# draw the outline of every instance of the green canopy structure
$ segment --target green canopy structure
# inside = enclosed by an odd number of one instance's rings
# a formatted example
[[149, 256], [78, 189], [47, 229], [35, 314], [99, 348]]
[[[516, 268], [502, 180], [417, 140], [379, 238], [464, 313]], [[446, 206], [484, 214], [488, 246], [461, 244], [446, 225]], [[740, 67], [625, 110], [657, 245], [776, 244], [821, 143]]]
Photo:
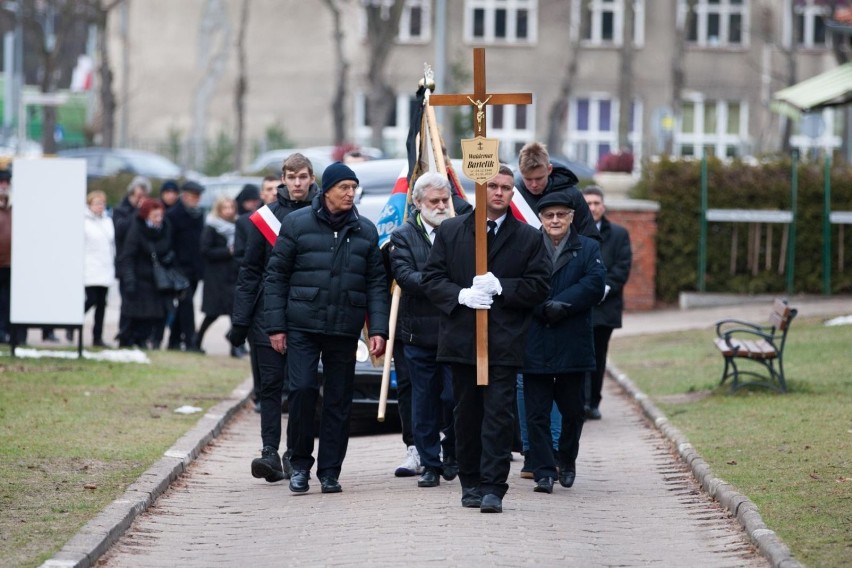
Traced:
[[778, 91], [774, 94], [771, 106], [773, 111], [798, 119], [801, 113], [810, 112], [821, 108], [846, 104], [852, 101], [852, 61], [830, 70]]

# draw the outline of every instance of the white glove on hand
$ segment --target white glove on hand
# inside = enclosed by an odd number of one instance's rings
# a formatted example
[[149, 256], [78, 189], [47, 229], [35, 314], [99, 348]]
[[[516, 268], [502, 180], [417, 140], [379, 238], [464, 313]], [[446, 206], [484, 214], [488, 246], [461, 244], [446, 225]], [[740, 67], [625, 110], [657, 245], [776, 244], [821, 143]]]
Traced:
[[458, 300], [459, 304], [466, 306], [473, 309], [490, 309], [490, 307], [493, 302], [491, 295], [472, 288], [460, 289]]
[[473, 289], [492, 295], [500, 295], [502, 292], [502, 287], [498, 279], [490, 272], [480, 275], [474, 277], [472, 285]]

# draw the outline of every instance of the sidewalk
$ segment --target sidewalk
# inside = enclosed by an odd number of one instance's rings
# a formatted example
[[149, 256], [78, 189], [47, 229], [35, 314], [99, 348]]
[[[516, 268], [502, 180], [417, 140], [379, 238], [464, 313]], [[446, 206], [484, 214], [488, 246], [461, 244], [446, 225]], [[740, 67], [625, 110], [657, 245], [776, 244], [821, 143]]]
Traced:
[[[352, 438], [341, 478], [343, 494], [322, 495], [314, 478], [310, 493], [294, 497], [285, 483], [269, 484], [251, 477], [248, 465], [259, 449], [259, 418], [255, 413], [242, 409], [229, 422], [224, 411], [239, 407], [249, 385], [245, 382], [234, 398], [205, 416], [214, 435], [225, 422], [224, 431], [198, 454], [186, 446], [203, 447], [202, 428], [165, 454], [178, 465], [165, 473], [153, 497], [163, 493], [98, 561], [98, 566], [230, 566], [234, 565], [381, 566], [440, 564], [444, 566], [486, 565], [591, 566], [682, 565], [732, 567], [769, 566], [769, 562], [757, 552], [734, 517], [702, 491], [686, 465], [677, 459], [669, 444], [614, 381], [607, 380], [603, 420], [585, 423], [576, 483], [572, 489], [556, 487], [552, 495], [532, 493], [533, 481], [518, 478], [521, 462], [515, 455], [503, 515], [487, 515], [461, 507], [458, 480], [430, 489], [416, 488], [416, 478], [395, 478], [392, 473], [405, 450], [397, 434]], [[763, 321], [770, 309], [763, 304], [684, 311], [672, 310], [626, 315], [623, 335], [654, 333], [684, 329], [711, 329], [715, 320], [730, 316]], [[852, 314], [850, 299], [793, 299], [802, 317]], [[90, 542], [92, 551], [108, 539], [78, 536], [44, 567], [87, 565], [83, 543]], [[136, 517], [134, 512], [109, 525], [109, 519], [96, 519], [80, 532], [104, 529], [121, 534], [115, 527]], [[182, 470], [187, 470], [165, 490], [169, 477]], [[124, 506], [143, 509], [136, 501]], [[144, 475], [156, 475], [157, 465]]]

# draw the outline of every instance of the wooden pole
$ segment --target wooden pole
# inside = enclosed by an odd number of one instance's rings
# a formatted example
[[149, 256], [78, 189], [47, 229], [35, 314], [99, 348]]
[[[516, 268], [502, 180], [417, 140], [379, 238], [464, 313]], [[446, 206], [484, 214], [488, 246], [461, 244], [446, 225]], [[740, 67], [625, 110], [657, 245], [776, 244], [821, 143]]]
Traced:
[[389, 333], [385, 351], [379, 402], [378, 408], [377, 421], [382, 422], [385, 420], [387, 402], [390, 383], [390, 367], [393, 357], [393, 350], [395, 339], [396, 326], [401, 295], [401, 290], [399, 286], [394, 283], [389, 318]]

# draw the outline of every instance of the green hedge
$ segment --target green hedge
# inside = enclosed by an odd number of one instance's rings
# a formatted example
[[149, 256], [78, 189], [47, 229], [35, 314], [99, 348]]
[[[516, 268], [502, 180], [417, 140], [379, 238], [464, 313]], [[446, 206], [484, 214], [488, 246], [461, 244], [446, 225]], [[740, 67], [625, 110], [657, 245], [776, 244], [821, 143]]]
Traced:
[[[645, 166], [642, 179], [633, 192], [634, 196], [659, 202], [656, 291], [658, 301], [675, 302], [680, 291], [696, 291], [700, 230], [700, 161], [675, 161], [665, 159]], [[756, 294], [767, 293], [782, 293], [786, 291], [786, 274], [778, 272], [782, 243], [783, 224], [772, 225], [771, 268], [767, 271], [765, 264], [767, 225], [762, 223], [758, 273], [754, 275], [747, 263], [749, 223], [709, 222], [708, 226], [706, 280], [706, 291]], [[708, 207], [719, 209], [746, 209], [791, 210], [792, 163], [790, 159], [750, 165], [741, 162], [725, 163], [711, 158], [708, 162]], [[800, 163], [798, 170], [798, 212], [796, 221], [794, 293], [822, 293], [824, 167], [823, 163]], [[852, 226], [832, 225], [831, 230], [832, 256], [832, 293], [852, 293]], [[852, 211], [852, 168], [838, 165], [831, 170], [832, 211]], [[735, 272], [731, 274], [732, 246], [735, 230], [737, 237]], [[845, 256], [844, 267], [839, 266], [838, 257], [841, 232]]]

